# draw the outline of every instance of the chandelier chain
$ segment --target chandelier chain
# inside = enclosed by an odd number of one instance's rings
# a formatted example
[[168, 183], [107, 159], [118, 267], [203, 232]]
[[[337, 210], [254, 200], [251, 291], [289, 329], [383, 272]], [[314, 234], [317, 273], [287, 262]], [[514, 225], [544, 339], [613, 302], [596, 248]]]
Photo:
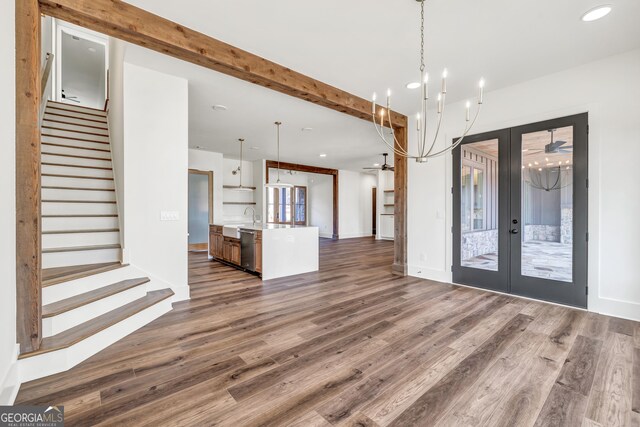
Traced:
[[421, 1], [421, 55], [420, 72], [424, 72], [425, 68], [424, 51], [424, 38], [425, 40], [424, 31], [424, 8], [425, 0]]

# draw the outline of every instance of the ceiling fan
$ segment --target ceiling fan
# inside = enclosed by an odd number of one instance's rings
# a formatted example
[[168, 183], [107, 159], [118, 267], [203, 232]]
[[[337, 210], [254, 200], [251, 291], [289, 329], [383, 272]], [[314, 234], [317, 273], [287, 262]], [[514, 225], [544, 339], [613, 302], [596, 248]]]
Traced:
[[70, 96], [66, 95], [64, 89], [61, 90], [61, 95], [64, 100], [80, 103], [80, 102], [77, 98], [79, 97], [75, 96]]
[[387, 159], [388, 153], [381, 153], [384, 157], [384, 162], [381, 166], [377, 167], [368, 167], [362, 168], [365, 170], [375, 170], [390, 171], [394, 172], [394, 166], [387, 164]]
[[573, 145], [565, 146], [567, 141], [558, 140], [554, 142], [554, 133], [556, 129], [551, 129], [547, 131], [550, 133], [550, 143], [544, 146], [544, 150], [540, 150], [532, 151], [531, 154], [543, 152], [548, 154], [559, 153], [572, 153]]

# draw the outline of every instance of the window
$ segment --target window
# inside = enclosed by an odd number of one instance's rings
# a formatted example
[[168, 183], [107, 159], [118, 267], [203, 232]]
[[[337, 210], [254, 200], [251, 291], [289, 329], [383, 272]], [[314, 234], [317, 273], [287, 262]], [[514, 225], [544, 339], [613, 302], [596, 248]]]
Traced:
[[[267, 222], [272, 223], [290, 224], [292, 220], [292, 214], [293, 212], [294, 223], [298, 225], [306, 225], [307, 221], [307, 188], [303, 186], [297, 186], [293, 188], [278, 188], [280, 189], [271, 188], [267, 189]], [[291, 197], [293, 192], [294, 198]]]
[[485, 173], [484, 166], [469, 162], [463, 162], [461, 173], [461, 226], [462, 232], [466, 232], [482, 230], [486, 229], [485, 220]]

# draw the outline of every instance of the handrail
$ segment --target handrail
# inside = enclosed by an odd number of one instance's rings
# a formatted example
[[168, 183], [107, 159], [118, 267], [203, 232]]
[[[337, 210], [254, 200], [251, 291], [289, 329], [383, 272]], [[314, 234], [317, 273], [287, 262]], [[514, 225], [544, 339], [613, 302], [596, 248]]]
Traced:
[[106, 73], [106, 97], [103, 111], [107, 112], [108, 108], [109, 99], [110, 91], [110, 78], [109, 71], [111, 70], [107, 70]]
[[41, 91], [40, 95], [41, 95], [40, 107], [41, 117], [43, 116], [43, 110], [45, 103], [46, 105], [47, 98], [45, 94], [51, 75], [51, 71], [53, 63], [54, 55], [53, 53], [47, 53], [45, 59], [45, 64], [42, 72], [41, 79]]

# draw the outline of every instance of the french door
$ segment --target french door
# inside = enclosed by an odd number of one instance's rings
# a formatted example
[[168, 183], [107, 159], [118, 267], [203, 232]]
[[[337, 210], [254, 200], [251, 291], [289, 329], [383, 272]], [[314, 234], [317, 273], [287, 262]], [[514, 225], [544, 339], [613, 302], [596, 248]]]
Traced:
[[467, 137], [453, 153], [453, 225], [453, 282], [580, 307], [587, 307], [587, 172], [588, 118], [586, 113]]

